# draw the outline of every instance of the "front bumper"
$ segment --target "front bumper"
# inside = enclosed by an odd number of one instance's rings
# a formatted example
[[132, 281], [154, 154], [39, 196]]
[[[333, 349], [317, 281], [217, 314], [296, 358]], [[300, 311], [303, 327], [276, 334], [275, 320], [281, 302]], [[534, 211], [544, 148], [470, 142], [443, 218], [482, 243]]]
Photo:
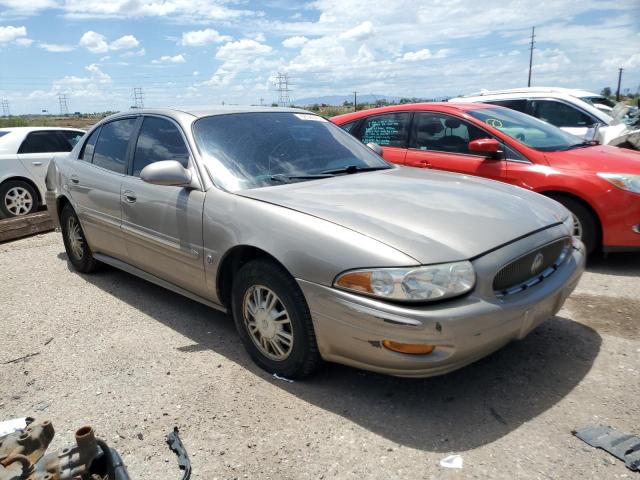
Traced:
[[[500, 299], [477, 290], [461, 298], [428, 305], [416, 306], [398, 305], [356, 295], [302, 280], [297, 280], [308, 302], [313, 321], [320, 353], [325, 360], [392, 375], [408, 377], [425, 377], [443, 374], [458, 369], [491, 353], [513, 340], [523, 338], [541, 323], [556, 313], [576, 286], [585, 267], [585, 253], [582, 246], [574, 249], [559, 269], [541, 283], [523, 292]], [[409, 355], [388, 350], [381, 345], [384, 339], [407, 343], [419, 343], [435, 345], [435, 350], [429, 355]]]

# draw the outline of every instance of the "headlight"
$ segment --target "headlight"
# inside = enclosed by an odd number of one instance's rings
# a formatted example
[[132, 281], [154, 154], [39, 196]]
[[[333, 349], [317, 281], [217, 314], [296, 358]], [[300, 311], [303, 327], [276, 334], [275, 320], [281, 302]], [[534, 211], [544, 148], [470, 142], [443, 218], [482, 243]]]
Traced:
[[416, 267], [368, 269], [353, 270], [339, 275], [334, 282], [335, 287], [367, 295], [393, 300], [416, 301], [428, 301], [442, 299], [460, 295], [471, 290], [475, 283], [475, 274], [472, 264], [468, 261]]
[[598, 176], [606, 180], [610, 183], [618, 188], [629, 191], [635, 193], [640, 193], [640, 175], [629, 174], [607, 173], [597, 173]]

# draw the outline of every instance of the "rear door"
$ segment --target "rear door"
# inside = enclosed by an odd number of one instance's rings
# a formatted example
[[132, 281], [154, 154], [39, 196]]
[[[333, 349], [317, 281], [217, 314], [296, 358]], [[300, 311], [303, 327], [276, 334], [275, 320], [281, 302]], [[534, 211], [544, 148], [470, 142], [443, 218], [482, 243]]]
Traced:
[[131, 142], [136, 124], [137, 117], [126, 117], [106, 123], [92, 133], [85, 143], [77, 160], [70, 163], [71, 171], [68, 180], [68, 186], [85, 234], [93, 251], [106, 254], [126, 261], [127, 253], [121, 227], [121, 186], [127, 170], [127, 161], [130, 154]]
[[437, 112], [415, 112], [410, 139], [410, 144], [406, 159], [405, 165], [422, 168], [431, 168], [485, 177], [500, 180], [504, 180], [506, 165], [504, 159], [491, 159], [471, 152], [468, 147], [469, 141], [484, 138], [493, 138], [492, 135], [473, 124], [459, 117]]
[[381, 146], [383, 151], [383, 157], [390, 162], [403, 165], [405, 162], [406, 150], [408, 143], [409, 130], [412, 116], [412, 112], [394, 112], [366, 117], [352, 133], [365, 144], [371, 143], [375, 143]]
[[171, 119], [159, 116], [144, 116], [133, 151], [132, 161], [127, 176], [123, 178], [121, 193], [122, 227], [130, 263], [145, 271], [202, 296], [208, 295], [205, 287], [202, 220], [205, 192], [198, 189], [150, 184], [140, 180], [140, 172], [146, 165], [163, 160], [175, 160], [191, 170], [195, 179], [197, 174], [186, 139], [178, 125]]
[[19, 147], [17, 154], [19, 160], [22, 164], [29, 172], [41, 191], [46, 191], [44, 181], [49, 162], [56, 153], [65, 152], [70, 152], [73, 148], [71, 142], [61, 135], [59, 130], [42, 130], [29, 132]]

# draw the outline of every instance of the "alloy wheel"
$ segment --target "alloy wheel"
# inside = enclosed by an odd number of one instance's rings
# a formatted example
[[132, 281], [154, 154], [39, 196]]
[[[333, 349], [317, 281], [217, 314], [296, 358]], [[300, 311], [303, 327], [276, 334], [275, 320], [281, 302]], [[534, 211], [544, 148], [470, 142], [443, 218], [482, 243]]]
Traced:
[[73, 253], [79, 261], [82, 259], [84, 254], [84, 242], [78, 221], [75, 217], [71, 216], [68, 220], [67, 227], [67, 233], [70, 247]]
[[4, 202], [6, 208], [12, 215], [17, 216], [25, 215], [31, 211], [33, 207], [33, 202], [34, 200], [32, 195], [25, 187], [15, 186], [17, 187], [10, 188], [5, 195]]
[[574, 226], [573, 236], [574, 236], [581, 239], [583, 235], [583, 228], [581, 223], [579, 219], [576, 215], [572, 213], [573, 220]]
[[282, 361], [289, 357], [293, 347], [294, 340], [291, 320], [286, 308], [278, 296], [269, 288], [259, 285], [254, 285], [245, 292], [243, 303], [243, 321], [251, 339], [260, 352], [271, 360]]

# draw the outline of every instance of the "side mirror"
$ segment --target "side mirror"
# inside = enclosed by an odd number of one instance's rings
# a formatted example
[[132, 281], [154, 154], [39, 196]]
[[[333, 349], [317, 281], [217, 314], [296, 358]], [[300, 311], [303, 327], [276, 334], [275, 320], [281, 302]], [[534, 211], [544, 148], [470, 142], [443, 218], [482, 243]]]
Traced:
[[140, 179], [148, 183], [157, 185], [191, 187], [192, 179], [192, 172], [184, 168], [180, 162], [173, 160], [165, 160], [152, 163], [143, 168], [140, 174]]
[[502, 152], [500, 149], [500, 144], [497, 140], [490, 138], [483, 138], [470, 141], [468, 145], [469, 151], [475, 153], [479, 154], [483, 154], [488, 157], [494, 158], [498, 158]]
[[372, 150], [377, 154], [382, 157], [383, 156], [383, 152], [382, 148], [379, 144], [375, 143], [369, 143], [365, 145], [368, 147]]

